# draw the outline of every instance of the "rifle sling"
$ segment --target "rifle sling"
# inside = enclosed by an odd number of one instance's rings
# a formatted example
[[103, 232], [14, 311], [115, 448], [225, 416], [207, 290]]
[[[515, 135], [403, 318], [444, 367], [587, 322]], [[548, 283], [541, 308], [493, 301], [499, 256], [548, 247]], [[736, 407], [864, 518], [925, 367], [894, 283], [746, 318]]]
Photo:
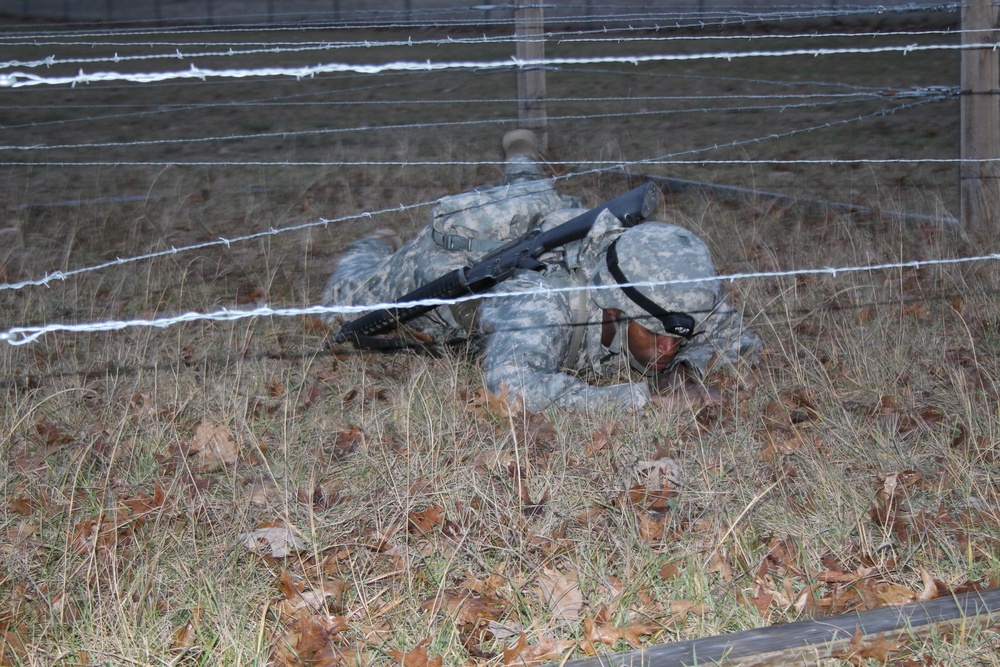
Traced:
[[575, 371], [575, 367], [579, 357], [579, 352], [581, 347], [586, 326], [587, 306], [589, 299], [589, 288], [585, 288], [575, 293], [578, 299], [575, 310], [575, 318], [573, 334], [571, 339], [569, 352], [563, 365], [566, 370], [571, 371]]

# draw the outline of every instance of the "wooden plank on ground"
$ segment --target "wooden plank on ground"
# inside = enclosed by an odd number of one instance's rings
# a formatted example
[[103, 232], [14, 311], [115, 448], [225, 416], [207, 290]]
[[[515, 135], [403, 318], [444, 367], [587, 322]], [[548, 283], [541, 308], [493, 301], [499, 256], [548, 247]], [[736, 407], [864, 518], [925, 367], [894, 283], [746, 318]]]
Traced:
[[618, 654], [607, 655], [558, 663], [562, 667], [692, 667], [696, 665], [759, 667], [782, 665], [807, 665], [845, 651], [860, 638], [863, 646], [881, 637], [889, 641], [925, 636], [934, 632], [966, 632], [1000, 621], [1000, 588], [893, 607], [888, 607], [760, 628], [729, 634], [671, 643]]

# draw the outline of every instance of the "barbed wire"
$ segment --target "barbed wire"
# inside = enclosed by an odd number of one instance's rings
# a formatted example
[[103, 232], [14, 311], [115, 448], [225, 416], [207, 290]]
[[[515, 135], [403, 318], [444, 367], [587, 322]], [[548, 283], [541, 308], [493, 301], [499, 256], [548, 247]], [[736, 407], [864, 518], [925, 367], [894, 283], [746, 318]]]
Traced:
[[[474, 71], [520, 69], [561, 65], [632, 64], [670, 60], [734, 59], [739, 58], [898, 52], [904, 55], [917, 51], [992, 48], [992, 44], [956, 45], [919, 45], [914, 44], [856, 48], [823, 48], [774, 51], [741, 51], [725, 53], [635, 55], [580, 58], [512, 59], [503, 61], [407, 62], [368, 64], [327, 63], [314, 66], [247, 69], [204, 69], [193, 66], [185, 71], [137, 73], [111, 72], [78, 73], [74, 76], [35, 76], [21, 71], [0, 75], [0, 85], [16, 88], [45, 85], [73, 85], [116, 81], [154, 83], [176, 80], [289, 76], [301, 79], [329, 73], [383, 74], [393, 72], [431, 71], [465, 69]], [[29, 344], [47, 333], [116, 331], [132, 327], [164, 328], [184, 322], [207, 321], [232, 321], [249, 318], [349, 314], [382, 308], [449, 305], [475, 298], [490, 298], [578, 289], [567, 288], [529, 292], [499, 292], [456, 299], [354, 306], [337, 305], [296, 308], [273, 308], [269, 306], [245, 310], [222, 309], [206, 313], [189, 312], [170, 316], [73, 324], [59, 323], [33, 327], [14, 327], [0, 334], [0, 340], [15, 346]], [[53, 281], [114, 266], [215, 246], [227, 246], [231, 243], [422, 207], [441, 201], [436, 200], [306, 223], [254, 233], [232, 239], [223, 239], [111, 261], [91, 267], [49, 274], [41, 279], [0, 286], [1, 290], [46, 285]], [[996, 254], [962, 258], [912, 261], [870, 265], [731, 274], [700, 279], [634, 283], [638, 288], [709, 281], [730, 281], [816, 274], [833, 275], [965, 263], [1000, 259]], [[655, 164], [809, 164], [915, 162], [954, 162], [959, 160], [929, 159], [777, 160], [680, 160], [670, 155], [635, 161], [589, 161], [578, 163], [593, 170], [565, 175], [565, 179], [597, 171], [622, 170], [631, 166]], [[951, 88], [946, 94], [939, 90], [913, 91], [923, 99], [873, 114], [751, 139], [679, 153], [673, 156], [756, 143], [882, 115], [955, 95]], [[114, 162], [40, 163], [0, 163], [6, 165], [43, 164], [112, 164], [116, 165], [161, 164], [288, 165], [292, 164], [341, 165], [471, 165], [500, 164], [494, 161], [382, 162], [371, 161], [298, 163], [284, 162]], [[115, 142], [46, 146], [1, 146], [2, 150], [48, 150], [71, 148], [130, 147], [196, 141], [214, 141], [296, 135], [298, 131], [254, 135], [134, 142]], [[64, 61], [12, 66], [35, 67], [71, 64], [69, 60]], [[567, 119], [618, 116], [614, 115], [566, 116]], [[435, 124], [409, 124], [398, 128], [439, 126]], [[90, 60], [78, 62], [122, 62], [125, 59]], [[179, 53], [160, 57], [190, 58], [211, 56], [185, 56]], [[467, 122], [500, 123], [508, 120], [480, 120]], [[358, 127], [333, 131], [358, 131]], [[689, 110], [669, 110], [673, 113]]]
[[[85, 57], [60, 57], [53, 55], [28, 61], [13, 60], [0, 62], [0, 69], [50, 67], [69, 65], [235, 57], [250, 55], [280, 55], [348, 49], [374, 49], [391, 47], [454, 46], [489, 44], [509, 44], [519, 42], [550, 41], [556, 44], [605, 43], [625, 44], [646, 42], [659, 43], [673, 42], [730, 41], [750, 42], [760, 40], [777, 40], [847, 38], [851, 39], [976, 34], [991, 34], [992, 30], [941, 30], [773, 34], [761, 35], [687, 35], [611, 37], [584, 36], [592, 35], [594, 31], [574, 31], [548, 32], [534, 39], [510, 35], [489, 37], [461, 38], [451, 37], [421, 40], [374, 40], [308, 43], [292, 42], [277, 44], [269, 43], [267, 47], [248, 49], [233, 49], [242, 43], [221, 44], [211, 42], [178, 44], [169, 42], [151, 43], [132, 42], [126, 43], [74, 43], [91, 47], [108, 47], [137, 46], [147, 49], [153, 46], [166, 46], [174, 50], [166, 53]], [[184, 53], [180, 50], [182, 46], [206, 47], [211, 46], [230, 46], [227, 50]], [[67, 45], [66, 43], [33, 41], [24, 43], [10, 42], [2, 46], [16, 46]]]
[[267, 306], [244, 310], [221, 309], [209, 312], [191, 311], [171, 316], [125, 320], [110, 320], [75, 324], [59, 323], [33, 327], [14, 327], [0, 333], [0, 340], [15, 347], [34, 342], [45, 334], [58, 332], [91, 333], [117, 331], [135, 327], [164, 328], [178, 324], [202, 321], [227, 322], [264, 317], [285, 317], [349, 315], [384, 309], [400, 309], [429, 306], [435, 307], [453, 305], [473, 300], [516, 297], [578, 291], [585, 289], [592, 291], [619, 289], [624, 286], [652, 288], [664, 286], [770, 278], [793, 277], [811, 275], [828, 275], [834, 278], [852, 273], [910, 269], [1000, 260], [1000, 253], [970, 257], [918, 260], [877, 264], [799, 269], [776, 271], [737, 273], [716, 276], [662, 281], [641, 281], [618, 285], [592, 285], [585, 287], [549, 287], [517, 291], [496, 291], [448, 299], [439, 298], [410, 301], [392, 301], [359, 306], [339, 305], [275, 308]]
[[[235, 106], [254, 105], [259, 101], [266, 103], [299, 98], [351, 92], [368, 91], [408, 85], [409, 80], [399, 80], [388, 83], [310, 92], [264, 98], [249, 101], [168, 105], [156, 105], [157, 108], [148, 111], [46, 121], [0, 126], [0, 129], [11, 129], [69, 124], [94, 120], [142, 117], [148, 115], [165, 114], [180, 110], [193, 110], [207, 108], [227, 108]], [[777, 81], [716, 76], [697, 76], [701, 80], [774, 86], [784, 88], [810, 86], [851, 90], [858, 94], [887, 95], [911, 92], [901, 89], [865, 86], [840, 82], [806, 81]], [[633, 72], [631, 76], [659, 79], [693, 79], [693, 75], [657, 72]], [[169, 82], [147, 83], [145, 87], [170, 86], [211, 85], [216, 86], [221, 83], [236, 84], [237, 80], [210, 83], [204, 82]], [[466, 71], [446, 76], [438, 76], [422, 83], [462, 80], [479, 74]], [[609, 70], [590, 68], [569, 68], [565, 70], [580, 73], [608, 74]], [[349, 104], [367, 103], [358, 100], [314, 102], [316, 104]], [[381, 76], [409, 77], [408, 73], [394, 73]], [[119, 86], [104, 86], [101, 91], [119, 88]], [[737, 99], [745, 96], [729, 95], [727, 99]], [[696, 95], [676, 99], [699, 99]], [[613, 98], [623, 102], [636, 98]], [[571, 98], [562, 98], [562, 101], [578, 101]], [[445, 100], [441, 103], [458, 103], [452, 100]], [[61, 104], [59, 108], [76, 108]], [[345, 74], [349, 77], [361, 76], [354, 74]], [[557, 101], [561, 98], [550, 98], [550, 101]], [[52, 105], [41, 105], [50, 109]], [[851, 93], [839, 93], [845, 96]]]
[[[332, 219], [324, 219], [258, 232], [229, 239], [224, 238], [192, 245], [123, 258], [73, 270], [52, 272], [40, 278], [0, 284], [0, 291], [17, 290], [37, 286], [47, 286], [54, 281], [63, 281], [72, 277], [108, 268], [206, 248], [224, 246], [284, 233], [326, 226], [335, 222], [343, 222], [395, 212], [403, 212], [436, 204], [443, 200], [439, 199], [407, 205], [401, 204], [395, 207]], [[606, 171], [625, 171], [629, 168], [663, 162], [669, 158], [675, 159], [674, 164], [681, 164], [675, 158], [723, 148], [732, 148], [819, 130], [878, 117], [890, 115], [941, 99], [942, 97], [917, 100], [873, 113], [769, 135], [731, 142], [727, 144], [691, 149], [655, 158], [629, 162], [621, 161], [596, 168], [556, 176], [548, 180], [555, 182]], [[164, 165], [162, 162], [127, 163], [115, 162], [117, 166]], [[12, 166], [26, 163], [0, 163], [0, 166]], [[254, 163], [240, 162], [227, 165], [246, 165]], [[75, 166], [98, 163], [76, 162]], [[323, 162], [314, 166], [327, 166], [331, 163]], [[217, 164], [189, 162], [184, 164]], [[58, 166], [63, 163], [53, 163], [46, 166]], [[853, 165], [857, 160], [845, 161]], [[413, 161], [406, 161], [406, 165], [413, 165]], [[696, 164], [702, 161], [689, 161]]]
[[[870, 15], [921, 13], [956, 13], [961, 3], [910, 3], [894, 6], [844, 6], [825, 9], [802, 5], [772, 6], [769, 11], [750, 11], [685, 9], [670, 11], [658, 11], [638, 5], [632, 13], [596, 13], [585, 11], [550, 18], [561, 23], [612, 24], [611, 28], [602, 26], [603, 30], [641, 30], [691, 27], [696, 28], [743, 26], [756, 23], [841, 18]], [[220, 34], [250, 30], [257, 32], [283, 32], [340, 29], [379, 29], [408, 28], [412, 29], [506, 27], [514, 27], [514, 16], [492, 19], [484, 18], [481, 5], [474, 19], [393, 22], [376, 18], [380, 15], [387, 17], [400, 15], [399, 11], [360, 11], [343, 13], [344, 18], [337, 20], [328, 12], [312, 12], [321, 19], [308, 24], [301, 18], [309, 13], [284, 14], [295, 17], [295, 25], [284, 23], [276, 25], [270, 20], [256, 22], [238, 21], [198, 28], [180, 29], [163, 19], [164, 28], [149, 28], [149, 20], [137, 21], [139, 28], [121, 28], [130, 22], [115, 21], [115, 27], [104, 30], [89, 29], [73, 32], [65, 29], [73, 24], [54, 25], [62, 37], [99, 37], [111, 35], [145, 36], [149, 35]], [[15, 39], [41, 39], [51, 36], [51, 32], [12, 32], [0, 35], [0, 42]], [[410, 13], [418, 17], [433, 10], [422, 8]], [[188, 21], [199, 22], [214, 18], [208, 16], [192, 17]], [[353, 14], [369, 22], [354, 22], [349, 18]], [[454, 16], [454, 9], [447, 9], [439, 13]], [[254, 18], [256, 15], [243, 15], [242, 18]]]
[[480, 71], [497, 70], [520, 70], [551, 67], [560, 65], [625, 64], [638, 65], [642, 63], [711, 60], [731, 61], [736, 59], [805, 56], [817, 57], [827, 55], [898, 53], [905, 55], [914, 52], [995, 49], [997, 44], [983, 43], [966, 44], [892, 45], [869, 47], [826, 47], [772, 51], [753, 50], [688, 54], [654, 54], [615, 56], [555, 57], [532, 59], [514, 57], [498, 61], [449, 61], [433, 62], [399, 61], [384, 63], [362, 64], [338, 62], [306, 66], [220, 69], [196, 67], [193, 63], [187, 70], [130, 73], [113, 71], [86, 73], [82, 71], [72, 76], [44, 76], [18, 71], [0, 75], [0, 87], [16, 88], [41, 85], [70, 85], [114, 81], [143, 83], [181, 79], [207, 80], [215, 78], [282, 77], [300, 79], [311, 78], [321, 74], [352, 72], [367, 74], [380, 74], [386, 72], [431, 72], [468, 69]]
[[[26, 152], [48, 150], [98, 149], [117, 147], [132, 148], [136, 147], [255, 140], [278, 138], [284, 139], [308, 136], [326, 136], [336, 134], [407, 129], [420, 129], [488, 124], [503, 124], [516, 122], [515, 118], [502, 118], [422, 123], [409, 123], [380, 126], [358, 126], [342, 128], [327, 128], [308, 130], [290, 130], [247, 134], [171, 139], [159, 139], [68, 144], [0, 145], [0, 151]], [[851, 97], [820, 102], [787, 103], [778, 105], [760, 105], [733, 107], [710, 107], [689, 109], [639, 110], [611, 113], [562, 115], [547, 116], [549, 122], [576, 120], [588, 120], [684, 114], [700, 114], [724, 111], [731, 112], [802, 109], [810, 109], [851, 104], [861, 101], [873, 101], [883, 96], [868, 96], [863, 98], [856, 95]], [[941, 91], [925, 93], [932, 96], [941, 96]]]
[[[512, 96], [500, 98], [455, 98], [435, 99], [429, 98], [374, 100], [281, 101], [277, 98], [254, 101], [195, 103], [120, 103], [60, 104], [58, 109], [140, 109], [195, 110], [224, 108], [237, 106], [241, 107], [354, 106], [397, 106], [402, 104], [423, 105], [486, 104], [494, 105], [515, 103], [518, 99]], [[788, 93], [767, 94], [673, 95], [652, 95], [599, 97], [546, 97], [547, 103], [615, 102], [625, 104], [640, 102], [675, 102], [729, 100], [757, 100], [859, 98], [859, 93]], [[872, 99], [909, 91], [903, 88], [875, 88], [871, 94]], [[0, 105], [0, 110], [51, 109], [51, 105]], [[98, 116], [78, 119], [82, 121], [101, 120], [109, 117]], [[331, 91], [318, 92], [305, 94], [305, 96], [328, 95]], [[0, 126], [0, 129], [15, 128], [21, 126]]]

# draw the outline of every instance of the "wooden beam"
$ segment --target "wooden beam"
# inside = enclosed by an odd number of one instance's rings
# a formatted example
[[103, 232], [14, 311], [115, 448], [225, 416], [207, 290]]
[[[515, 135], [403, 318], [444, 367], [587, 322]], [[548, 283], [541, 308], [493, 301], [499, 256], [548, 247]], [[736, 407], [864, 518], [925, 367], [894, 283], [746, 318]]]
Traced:
[[961, 67], [961, 112], [960, 215], [964, 229], [975, 239], [981, 242], [995, 241], [1000, 230], [1000, 164], [985, 160], [997, 160], [1000, 155], [1000, 54], [994, 48], [997, 44], [998, 9], [993, 0], [967, 0], [961, 4], [962, 45], [967, 46], [982, 44], [983, 48], [966, 48], [962, 50]]
[[563, 667], [688, 667], [696, 665], [762, 667], [793, 664], [798, 666], [812, 664], [849, 648], [852, 640], [860, 636], [863, 647], [879, 637], [892, 641], [939, 632], [964, 632], [996, 622], [1000, 615], [1000, 588], [895, 607], [889, 607], [749, 630], [735, 633], [673, 643], [627, 652], [551, 664]]
[[[543, 152], [547, 147], [546, 77], [544, 69], [537, 67], [520, 69], [517, 74], [518, 116], [520, 126], [535, 132]], [[516, 58], [526, 60], [541, 60], [545, 58], [544, 37], [544, 23], [542, 6], [535, 1], [517, 0], [515, 18]]]

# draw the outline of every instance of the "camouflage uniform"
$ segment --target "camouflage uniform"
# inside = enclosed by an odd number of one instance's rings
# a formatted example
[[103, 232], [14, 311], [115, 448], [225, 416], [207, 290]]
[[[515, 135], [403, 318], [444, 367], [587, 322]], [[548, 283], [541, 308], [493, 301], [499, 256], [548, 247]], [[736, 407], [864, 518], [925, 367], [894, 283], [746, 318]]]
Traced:
[[[348, 247], [327, 284], [322, 300], [325, 305], [366, 305], [392, 301], [457, 268], [470, 265], [490, 250], [540, 224], [546, 214], [554, 210], [579, 206], [577, 199], [557, 195], [550, 180], [543, 179], [535, 160], [519, 157], [507, 162], [503, 185], [443, 198], [433, 210], [431, 222], [412, 239], [397, 250], [386, 233], [361, 239]], [[466, 338], [470, 320], [462, 308], [441, 308], [408, 322], [409, 326], [439, 343]]]
[[[542, 259], [552, 262], [546, 272], [526, 272], [502, 283], [500, 291], [529, 293], [481, 300], [476, 334], [485, 334], [484, 363], [487, 387], [495, 393], [507, 392], [510, 399], [520, 398], [528, 410], [536, 412], [554, 405], [571, 411], [642, 408], [651, 398], [646, 379], [631, 373], [626, 344], [618, 339], [608, 349], [601, 344], [602, 310], [614, 307], [655, 333], [664, 333], [657, 321], [622, 297], [621, 289], [601, 289], [614, 284], [602, 262], [611, 243], [622, 236], [624, 261], [619, 265], [635, 281], [662, 281], [715, 275], [707, 248], [696, 236], [676, 226], [648, 222], [625, 232], [613, 214], [603, 212], [586, 238]], [[444, 198], [434, 209], [431, 222], [398, 251], [384, 234], [361, 239], [348, 247], [328, 283], [322, 301], [327, 305], [366, 305], [393, 301], [459, 267], [471, 265], [490, 249], [539, 225], [545, 230], [574, 217], [577, 200], [558, 195], [530, 158], [509, 161], [503, 185]], [[654, 287], [645, 291], [666, 308], [696, 315], [698, 336], [685, 341], [671, 367], [683, 363], [703, 377], [715, 361], [734, 363], [742, 356], [753, 356], [759, 347], [757, 335], [743, 328], [740, 316], [724, 301], [721, 283], [715, 282]], [[470, 322], [458, 309], [441, 307], [407, 324], [439, 343], [469, 338]], [[616, 376], [635, 379], [613, 384]]]
[[[588, 237], [566, 249], [566, 262], [539, 273], [525, 273], [503, 283], [504, 292], [530, 292], [522, 295], [483, 299], [478, 320], [487, 340], [483, 358], [487, 387], [494, 393], [507, 393], [508, 399], [520, 398], [528, 411], [536, 412], [552, 406], [572, 411], [642, 408], [651, 398], [646, 379], [628, 372], [630, 366], [625, 344], [616, 340], [610, 349], [601, 344], [603, 310], [615, 307], [656, 334], [660, 325], [623, 299], [618, 288], [600, 289], [616, 283], [607, 277], [604, 261], [609, 245], [624, 232], [618, 220], [606, 212], [597, 219]], [[703, 378], [715, 362], [734, 364], [742, 357], [754, 358], [761, 344], [754, 332], [744, 328], [739, 314], [724, 302], [722, 286], [717, 280], [686, 285], [668, 285], [642, 289], [667, 309], [694, 314], [698, 334], [684, 342], [668, 371], [683, 363]], [[662, 281], [716, 275], [704, 243], [685, 229], [663, 223], [647, 222], [626, 232], [634, 237], [620, 268], [635, 281]], [[574, 350], [573, 332], [581, 328], [579, 343]], [[623, 375], [627, 381], [608, 384]]]

